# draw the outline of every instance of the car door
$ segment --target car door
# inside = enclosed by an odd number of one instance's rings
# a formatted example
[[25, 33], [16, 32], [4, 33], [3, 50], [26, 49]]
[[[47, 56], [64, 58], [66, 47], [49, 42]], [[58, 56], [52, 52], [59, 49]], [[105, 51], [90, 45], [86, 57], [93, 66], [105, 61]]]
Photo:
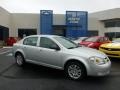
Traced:
[[36, 55], [38, 47], [37, 48], [38, 43], [38, 39], [40, 39], [36, 36], [32, 37], [29, 37], [25, 39], [24, 38], [23, 45], [23, 52], [24, 50], [26, 60], [36, 60], [37, 59], [37, 55]]
[[[41, 62], [47, 65], [49, 65], [55, 67], [60, 67], [62, 63], [62, 62], [61, 58], [62, 59], [61, 55], [61, 51], [59, 46], [52, 40], [49, 38], [45, 37], [41, 37], [40, 40], [40, 44], [39, 53], [37, 53], [39, 58], [40, 62], [43, 61]], [[58, 49], [55, 49], [56, 48]]]

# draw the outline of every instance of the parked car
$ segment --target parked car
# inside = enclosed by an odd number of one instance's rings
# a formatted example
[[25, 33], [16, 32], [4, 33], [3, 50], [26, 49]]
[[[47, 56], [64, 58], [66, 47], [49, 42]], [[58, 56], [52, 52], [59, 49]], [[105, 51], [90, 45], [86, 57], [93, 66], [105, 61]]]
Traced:
[[13, 46], [13, 44], [17, 42], [17, 39], [14, 37], [9, 37], [9, 39], [8, 37], [6, 41], [5, 41], [8, 47], [9, 46]]
[[80, 42], [85, 40], [89, 37], [79, 37], [75, 40], [73, 41], [77, 44], [80, 44]]
[[112, 43], [120, 43], [120, 38], [117, 38], [113, 40]]
[[111, 62], [107, 56], [103, 53], [97, 50], [85, 47], [80, 47], [76, 44], [70, 40], [66, 38], [61, 36], [49, 35], [31, 35], [33, 36], [28, 36], [23, 39], [17, 43], [13, 45], [13, 54], [15, 58], [16, 62], [16, 64], [20, 66], [24, 66], [26, 62], [28, 62], [32, 63], [49, 67], [58, 69], [63, 70], [65, 71], [66, 75], [72, 79], [77, 80], [84, 78], [86, 75], [93, 76], [101, 76], [108, 75], [110, 72]]
[[102, 44], [99, 49], [101, 51], [105, 53], [110, 57], [120, 58], [120, 38], [114, 40], [110, 43], [106, 44]]
[[109, 43], [110, 41], [108, 37], [100, 36], [92, 36], [94, 37], [90, 37], [81, 42], [80, 41], [80, 45], [81, 45], [92, 48], [96, 49], [100, 49], [99, 48], [100, 45], [105, 43]]

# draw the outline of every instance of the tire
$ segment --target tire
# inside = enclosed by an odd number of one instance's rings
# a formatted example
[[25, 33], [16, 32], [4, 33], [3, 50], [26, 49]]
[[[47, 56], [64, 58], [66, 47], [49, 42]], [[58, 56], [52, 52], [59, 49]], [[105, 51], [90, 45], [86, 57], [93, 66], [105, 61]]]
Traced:
[[86, 75], [86, 70], [83, 64], [77, 61], [73, 62], [66, 63], [68, 64], [65, 66], [65, 73], [67, 76], [68, 77], [73, 80], [79, 80], [85, 78], [87, 74]]
[[25, 62], [23, 55], [21, 53], [17, 53], [15, 57], [16, 63], [17, 65], [21, 67], [24, 66]]

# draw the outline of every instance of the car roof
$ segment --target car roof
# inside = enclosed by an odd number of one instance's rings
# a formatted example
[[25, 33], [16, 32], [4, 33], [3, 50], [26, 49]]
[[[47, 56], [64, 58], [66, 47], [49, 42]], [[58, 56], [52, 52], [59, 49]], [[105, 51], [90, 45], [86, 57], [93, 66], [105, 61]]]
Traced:
[[41, 34], [39, 35], [35, 35], [25, 36], [28, 37], [32, 37], [36, 36], [41, 37], [61, 37], [57, 35], [45, 35]]
[[107, 37], [105, 36], [90, 36], [93, 37], [99, 37], [97, 38], [103, 37]]

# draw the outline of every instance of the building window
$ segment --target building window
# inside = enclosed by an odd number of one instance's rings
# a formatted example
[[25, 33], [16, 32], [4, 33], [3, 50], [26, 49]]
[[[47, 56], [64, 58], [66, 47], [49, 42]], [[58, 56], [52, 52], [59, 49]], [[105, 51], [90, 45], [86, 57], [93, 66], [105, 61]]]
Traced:
[[120, 20], [116, 20], [118, 19], [114, 20], [108, 20], [104, 22], [104, 24], [106, 28], [109, 27], [120, 27]]
[[31, 29], [19, 28], [18, 31], [18, 37], [22, 38], [26, 36], [32, 35], [36, 35], [37, 33], [37, 29]]
[[98, 36], [99, 31], [97, 30], [88, 30], [87, 36], [89, 37], [94, 36]]
[[120, 38], [120, 32], [107, 32], [106, 31], [105, 36], [109, 37], [110, 41], [111, 40], [115, 38]]

